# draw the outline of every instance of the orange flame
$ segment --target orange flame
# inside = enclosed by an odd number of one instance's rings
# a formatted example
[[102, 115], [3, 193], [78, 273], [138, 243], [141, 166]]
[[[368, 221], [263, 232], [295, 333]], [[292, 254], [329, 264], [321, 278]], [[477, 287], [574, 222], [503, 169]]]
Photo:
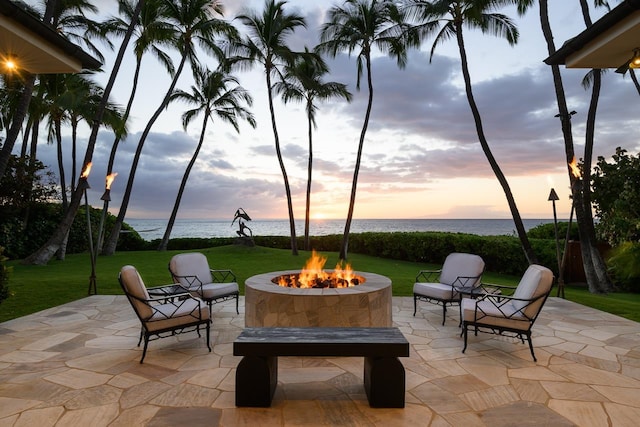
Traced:
[[580, 168], [577, 163], [575, 156], [574, 156], [571, 162], [569, 165], [571, 169], [573, 175], [577, 178], [581, 178], [581, 172]]
[[112, 184], [118, 174], [119, 173], [115, 172], [106, 176], [106, 190], [110, 190]]
[[347, 263], [343, 269], [339, 262], [331, 274], [323, 270], [327, 258], [320, 255], [313, 249], [312, 254], [299, 274], [289, 275], [283, 275], [278, 278], [278, 285], [288, 287], [292, 283], [297, 283], [296, 287], [303, 288], [311, 288], [319, 282], [329, 280], [333, 282], [332, 287], [352, 287], [360, 283], [364, 282], [364, 279], [356, 275], [350, 265]]
[[85, 168], [82, 172], [81, 176], [79, 177], [82, 178], [87, 179], [90, 173], [92, 165], [92, 162], [88, 162], [85, 167]]

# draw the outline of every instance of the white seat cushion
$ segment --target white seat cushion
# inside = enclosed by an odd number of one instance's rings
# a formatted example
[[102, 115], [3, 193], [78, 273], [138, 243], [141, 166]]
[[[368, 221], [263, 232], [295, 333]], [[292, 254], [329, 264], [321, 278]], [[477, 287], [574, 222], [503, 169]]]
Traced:
[[192, 298], [181, 301], [154, 306], [155, 310], [154, 314], [145, 323], [147, 330], [151, 332], [159, 330], [197, 322], [201, 320], [206, 320], [210, 318], [209, 310], [206, 304], [202, 301], [195, 298]]
[[[482, 258], [478, 255], [465, 253], [451, 253], [446, 258], [440, 275], [439, 282], [445, 284], [453, 284], [457, 286], [476, 286], [480, 284], [480, 277], [484, 270], [485, 264]], [[476, 281], [469, 282], [461, 281], [457, 281], [458, 277], [479, 277]]]
[[435, 283], [431, 283], [419, 282], [414, 284], [413, 292], [416, 294], [441, 300], [456, 300], [459, 298], [458, 293], [453, 291], [453, 287], [449, 284]]
[[488, 300], [477, 300], [468, 298], [464, 298], [461, 304], [463, 321], [468, 322], [476, 322], [491, 326], [505, 327], [525, 331], [529, 329], [530, 322], [515, 308], [510, 300], [502, 305], [494, 303]]
[[[528, 267], [520, 281], [513, 295], [517, 299], [529, 300], [544, 294], [550, 290], [553, 283], [553, 273], [548, 268], [538, 265], [533, 264]], [[530, 305], [524, 308], [529, 303], [525, 301], [514, 301], [514, 306], [518, 309], [524, 309], [525, 315], [532, 317], [539, 309], [537, 302]], [[541, 299], [539, 304], [542, 304]]]
[[120, 277], [122, 283], [126, 290], [126, 292], [130, 294], [134, 297], [131, 302], [138, 315], [143, 319], [149, 318], [152, 314], [152, 310], [147, 303], [139, 300], [149, 301], [150, 297], [142, 278], [136, 268], [130, 265], [126, 265], [121, 268]]
[[203, 285], [202, 289], [202, 293], [201, 297], [206, 300], [213, 299], [223, 296], [228, 295], [239, 292], [239, 285], [235, 282], [228, 282], [226, 283], [211, 283]]

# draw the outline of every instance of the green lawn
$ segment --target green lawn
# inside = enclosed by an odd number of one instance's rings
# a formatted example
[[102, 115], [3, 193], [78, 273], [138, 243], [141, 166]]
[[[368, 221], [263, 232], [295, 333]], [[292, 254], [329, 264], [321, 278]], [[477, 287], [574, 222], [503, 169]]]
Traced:
[[[0, 304], [0, 322], [22, 316], [85, 297], [88, 293], [91, 269], [89, 254], [76, 254], [67, 256], [65, 261], [52, 261], [46, 266], [26, 266], [14, 261], [6, 263], [14, 270], [10, 273], [9, 288], [11, 296]], [[224, 246], [199, 251], [206, 255], [212, 268], [231, 268], [236, 275], [242, 292], [246, 278], [256, 274], [279, 270], [300, 269], [311, 254], [302, 250], [297, 257], [291, 255], [290, 251], [262, 247]], [[145, 251], [141, 252], [121, 252], [109, 257], [98, 256], [96, 272], [98, 294], [122, 294], [117, 278], [121, 266], [128, 264], [135, 265], [148, 287], [170, 283], [167, 266], [171, 256], [182, 251]], [[351, 253], [350, 261], [355, 270], [368, 271], [387, 276], [393, 281], [393, 296], [410, 296], [416, 273], [421, 269], [434, 269], [440, 266], [379, 258]], [[640, 294], [617, 293], [604, 296], [590, 294], [585, 288], [565, 287], [567, 299], [640, 322]], [[484, 282], [510, 285], [516, 285], [519, 278], [486, 272], [483, 278]], [[329, 258], [324, 268], [331, 269], [336, 265], [338, 253], [322, 253]], [[552, 296], [557, 295], [554, 288]]]

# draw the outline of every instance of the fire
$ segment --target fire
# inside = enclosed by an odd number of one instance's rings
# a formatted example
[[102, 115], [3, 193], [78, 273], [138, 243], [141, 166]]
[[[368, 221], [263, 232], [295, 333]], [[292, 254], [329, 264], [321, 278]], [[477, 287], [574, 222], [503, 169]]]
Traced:
[[575, 177], [579, 179], [581, 178], [581, 171], [577, 163], [575, 156], [574, 156], [571, 162], [569, 165], [574, 176]]
[[273, 280], [280, 286], [286, 287], [309, 288], [331, 288], [352, 287], [364, 282], [364, 278], [356, 275], [350, 265], [346, 264], [343, 269], [341, 262], [337, 264], [334, 270], [330, 273], [323, 270], [327, 258], [320, 255], [314, 250], [299, 274], [283, 275]]
[[86, 165], [84, 170], [83, 170], [81, 175], [80, 178], [87, 179], [90, 173], [92, 165], [92, 162], [88, 162]]
[[119, 173], [115, 172], [106, 176], [106, 185], [105, 189], [108, 190], [110, 190], [110, 188], [115, 178], [118, 174]]

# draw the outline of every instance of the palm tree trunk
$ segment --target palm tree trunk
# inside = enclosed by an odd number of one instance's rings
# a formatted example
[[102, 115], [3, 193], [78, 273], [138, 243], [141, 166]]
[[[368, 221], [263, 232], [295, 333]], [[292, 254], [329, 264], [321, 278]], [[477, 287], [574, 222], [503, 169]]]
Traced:
[[629, 69], [630, 76], [639, 95], [640, 95], [640, 83], [639, 83], [636, 75], [634, 70], [630, 68]]
[[347, 260], [348, 252], [349, 236], [356, 198], [357, 184], [364, 143], [372, 108], [373, 98], [373, 90], [372, 75], [370, 54], [368, 50], [365, 54], [365, 59], [367, 71], [367, 80], [369, 93], [367, 107], [364, 121], [360, 136], [359, 143], [354, 170], [349, 206], [343, 234], [343, 238], [340, 250], [339, 259], [342, 260]]
[[[310, 203], [312, 180], [313, 149], [313, 122], [311, 113], [308, 113], [308, 143], [309, 147], [308, 164], [307, 178], [306, 199], [305, 216], [304, 239], [304, 250], [311, 250], [310, 239]], [[312, 111], [308, 107], [307, 112]]]
[[[583, 200], [584, 188], [589, 188], [586, 182], [584, 187], [581, 180], [573, 174], [569, 165], [575, 157], [575, 152], [573, 142], [571, 122], [571, 115], [568, 109], [559, 65], [551, 65], [555, 91], [559, 112], [558, 117], [560, 118], [563, 137], [565, 144], [566, 161], [572, 195], [581, 243], [581, 252], [586, 280], [591, 292], [600, 292], [599, 280], [594, 263], [593, 252], [598, 250], [589, 238], [589, 229], [585, 226], [586, 216], [584, 208], [585, 204]], [[540, 18], [542, 31], [547, 44], [548, 54], [553, 54], [556, 50], [548, 17], [548, 0], [540, 0]], [[595, 121], [595, 109], [591, 114], [591, 107], [590, 113]]]
[[10, 125], [7, 134], [0, 151], [0, 178], [2, 178], [6, 171], [9, 159], [22, 126], [23, 121], [27, 114], [32, 94], [36, 76], [32, 74], [25, 75], [24, 82], [23, 91]]
[[63, 210], [66, 210], [69, 204], [68, 200], [65, 174], [65, 170], [63, 160], [62, 139], [61, 130], [61, 126], [60, 122], [57, 118], [54, 124], [57, 154], [57, 158], [59, 170], [59, 174], [60, 184], [62, 196], [62, 204]]
[[275, 142], [276, 153], [283, 177], [285, 188], [287, 203], [290, 227], [291, 245], [292, 255], [298, 256], [297, 242], [294, 216], [291, 192], [288, 178], [282, 156], [277, 128], [273, 103], [272, 86], [271, 81], [270, 70], [266, 70], [266, 76], [268, 97], [270, 114]]
[[121, 228], [125, 217], [133, 187], [137, 167], [144, 144], [152, 127], [157, 119], [164, 110], [169, 102], [170, 97], [176, 85], [187, 59], [186, 54], [183, 54], [179, 66], [165, 95], [159, 107], [154, 113], [147, 124], [141, 136], [136, 149], [129, 174], [128, 180], [119, 211], [112, 229], [103, 249], [103, 255], [113, 255], [115, 252]]
[[160, 251], [166, 251], [170, 237], [173, 225], [174, 225], [177, 214], [181, 201], [191, 170], [195, 163], [201, 149], [204, 140], [207, 124], [210, 117], [210, 112], [205, 112], [200, 138], [197, 147], [184, 172], [181, 182], [171, 214], [164, 234], [158, 249]]
[[72, 119], [71, 117], [72, 139], [72, 155], [71, 153], [72, 163], [71, 182], [70, 187], [71, 185], [71, 190], [75, 189], [76, 185], [77, 161], [77, 131], [78, 121], [74, 116]]
[[584, 156], [583, 161], [582, 198], [581, 202], [582, 218], [582, 223], [578, 220], [580, 235], [586, 237], [581, 244], [582, 251], [587, 251], [588, 253], [583, 254], [583, 259], [590, 258], [593, 270], [587, 272], [587, 267], [585, 265], [585, 273], [592, 279], [588, 280], [590, 292], [595, 293], [607, 292], [611, 291], [613, 286], [607, 274], [607, 267], [597, 247], [597, 240], [592, 212], [591, 193], [590, 182], [591, 184], [591, 168], [595, 135], [595, 126], [597, 109], [601, 84], [601, 70], [593, 70], [592, 95], [587, 117]]
[[[99, 130], [107, 103], [117, 75], [119, 71], [125, 51], [132, 35], [140, 11], [144, 4], [144, 0], [139, 0], [136, 6], [131, 23], [125, 35], [115, 60], [113, 68], [108, 82], [104, 89], [102, 98], [93, 121], [92, 131], [87, 144], [83, 165], [87, 164], [91, 161], [95, 147]], [[69, 208], [57, 228], [47, 242], [36, 251], [23, 260], [23, 264], [32, 264], [43, 265], [47, 263], [62, 243], [72, 224], [81, 201], [84, 191], [79, 185], [72, 194]]]
[[[139, 80], [139, 76], [141, 67], [141, 58], [137, 58], [132, 87], [130, 96], [123, 115], [122, 120], [124, 124], [128, 119], [137, 90]], [[111, 149], [107, 167], [107, 176], [113, 172], [113, 167], [115, 160], [116, 153], [121, 139], [119, 135], [116, 135], [113, 143]]]
[[468, 66], [462, 31], [462, 22], [456, 25], [456, 33], [461, 59], [462, 69], [468, 102], [472, 112], [480, 144], [485, 155], [489, 163], [505, 194], [518, 235], [526, 258], [529, 264], [534, 264], [538, 262], [533, 249], [530, 243], [515, 201], [508, 182], [491, 151], [484, 133], [481, 117], [473, 96], [471, 81]]

